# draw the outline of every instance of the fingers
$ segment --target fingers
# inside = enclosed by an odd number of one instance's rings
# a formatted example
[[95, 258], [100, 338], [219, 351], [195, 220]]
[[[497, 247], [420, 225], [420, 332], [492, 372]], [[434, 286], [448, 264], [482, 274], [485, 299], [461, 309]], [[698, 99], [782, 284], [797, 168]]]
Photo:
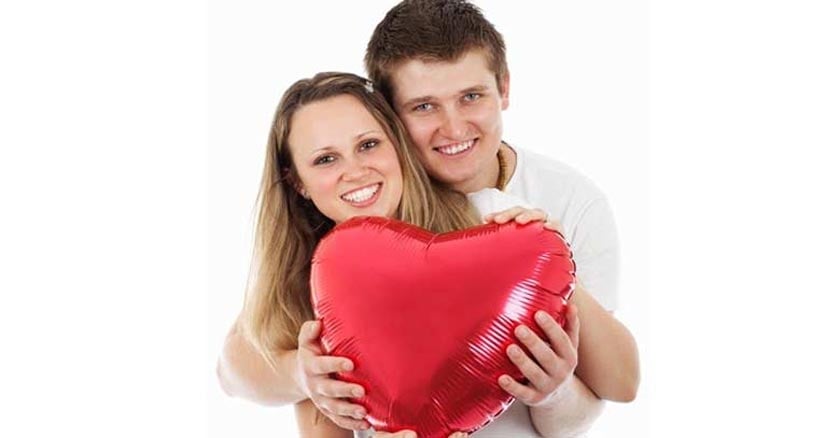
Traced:
[[353, 430], [365, 430], [370, 428], [370, 425], [366, 421], [358, 420], [353, 419], [349, 417], [334, 416], [325, 412], [325, 416], [326, 415], [338, 426], [344, 429]]
[[577, 341], [579, 337], [579, 322], [577, 318], [577, 308], [571, 304], [567, 313], [567, 331], [545, 311], [538, 311], [534, 318], [549, 340], [547, 343], [526, 325], [519, 325], [514, 332], [517, 338], [531, 354], [530, 357], [519, 345], [510, 345], [507, 349], [508, 356], [528, 381], [527, 385], [515, 381], [509, 376], [500, 376], [499, 383], [505, 391], [529, 405], [537, 405], [551, 398], [561, 385], [572, 375], [577, 364]]
[[556, 232], [560, 234], [561, 236], [565, 236], [565, 233], [560, 223], [556, 221], [546, 221], [545, 225], [544, 226], [545, 228]]
[[527, 210], [515, 216], [514, 220], [520, 224], [526, 224], [535, 221], [540, 221], [544, 222], [547, 221], [548, 217], [547, 213], [539, 209], [530, 209], [532, 210]]
[[404, 430], [397, 432], [393, 433], [385, 432], [375, 432], [372, 438], [416, 438], [417, 436], [415, 432], [410, 430]]
[[[577, 348], [573, 341], [560, 324], [547, 313], [543, 311], [538, 311], [535, 316], [536, 322], [546, 335], [552, 348], [553, 352], [574, 369], [577, 364]], [[578, 322], [568, 321], [566, 325], [570, 328]], [[574, 318], [577, 321], [576, 312]], [[567, 319], [569, 314], [567, 309]]]
[[552, 384], [551, 377], [535, 362], [517, 345], [509, 345], [506, 351], [510, 359], [536, 389], [542, 391], [549, 391], [553, 389]]
[[514, 220], [520, 224], [526, 224], [535, 221], [547, 221], [548, 215], [544, 211], [537, 209], [528, 209], [521, 207], [515, 207], [488, 215], [484, 219], [486, 223], [492, 223], [503, 224]]
[[344, 400], [331, 398], [319, 398], [316, 406], [332, 418], [339, 417], [347, 417], [348, 420], [363, 420], [366, 414], [366, 411], [363, 406], [357, 405]]
[[333, 356], [321, 356], [311, 355], [304, 358], [303, 365], [305, 372], [310, 375], [323, 375], [333, 373], [351, 371], [353, 368], [353, 362], [349, 359], [343, 357]]
[[573, 304], [569, 304], [566, 313], [566, 321], [564, 329], [566, 330], [567, 335], [570, 339], [575, 350], [577, 350], [579, 346], [580, 330], [580, 321], [578, 315], [578, 310], [577, 306]]
[[[514, 363], [525, 373], [526, 369], [531, 369], [536, 368], [536, 371], [532, 371], [531, 375], [525, 374], [529, 381], [539, 389], [544, 390], [552, 390], [552, 377], [561, 377], [563, 371], [564, 364], [561, 357], [542, 339], [535, 333], [526, 326], [522, 325], [515, 329], [516, 337], [520, 340], [536, 359], [537, 363], [533, 363], [533, 361], [524, 354], [518, 355], [514, 345], [508, 347], [509, 355]], [[531, 364], [525, 363], [526, 358]]]
[[305, 349], [311, 351], [316, 354], [322, 354], [322, 350], [318, 340], [321, 330], [321, 325], [320, 321], [309, 320], [303, 323], [300, 328], [298, 336], [298, 341], [299, 349]]
[[531, 405], [539, 401], [540, 399], [540, 394], [534, 389], [528, 386], [522, 384], [514, 380], [511, 376], [505, 374], [500, 376], [498, 380], [499, 385], [507, 392], [519, 400], [526, 404]]
[[485, 217], [485, 221], [489, 223], [494, 222], [500, 224], [508, 222], [514, 218], [517, 215], [525, 211], [524, 207], [514, 207], [502, 211], [490, 214]]
[[360, 398], [364, 396], [364, 389], [362, 386], [333, 379], [326, 376], [321, 378], [313, 379], [312, 390], [313, 395], [322, 396], [332, 398]]

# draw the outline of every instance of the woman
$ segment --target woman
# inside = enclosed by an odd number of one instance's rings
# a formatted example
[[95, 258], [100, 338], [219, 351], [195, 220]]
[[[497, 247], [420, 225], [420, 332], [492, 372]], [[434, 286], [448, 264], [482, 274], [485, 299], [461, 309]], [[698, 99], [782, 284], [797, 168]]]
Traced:
[[[242, 393], [236, 379], [265, 382], [256, 393], [247, 396], [258, 401], [286, 403], [313, 398], [316, 389], [344, 387], [351, 394], [364, 388], [329, 379], [327, 370], [352, 365], [347, 359], [323, 356], [316, 341], [319, 330], [310, 305], [309, 278], [310, 260], [316, 244], [336, 223], [358, 215], [392, 217], [437, 232], [447, 232], [479, 224], [479, 217], [464, 195], [448, 189], [428, 177], [413, 152], [401, 123], [381, 94], [373, 90], [368, 81], [354, 75], [337, 73], [322, 73], [309, 80], [298, 81], [285, 93], [277, 110], [268, 143], [257, 222], [253, 276], [243, 312], [233, 330], [219, 365], [220, 382], [228, 393]], [[296, 404], [299, 425], [304, 436], [348, 436], [349, 431], [336, 428], [329, 421], [317, 421], [317, 411], [311, 401]], [[356, 416], [357, 422], [340, 425], [352, 428], [363, 427], [361, 408], [334, 396], [318, 406], [332, 414]], [[512, 209], [495, 217], [495, 222], [545, 220], [545, 215], [537, 210]], [[571, 331], [577, 326], [576, 311], [572, 304], [569, 316]], [[259, 354], [264, 361], [241, 360]], [[245, 337], [247, 343], [230, 341]]]

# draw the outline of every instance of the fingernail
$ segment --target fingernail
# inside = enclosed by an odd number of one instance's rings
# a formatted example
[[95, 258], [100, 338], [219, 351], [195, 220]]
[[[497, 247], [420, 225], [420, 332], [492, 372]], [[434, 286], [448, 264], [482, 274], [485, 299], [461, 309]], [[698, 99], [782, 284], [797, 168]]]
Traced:
[[538, 322], [547, 323], [550, 319], [547, 313], [543, 311], [539, 311], [536, 313], [536, 317], [538, 321]]
[[511, 345], [507, 350], [508, 354], [513, 355], [517, 355], [521, 353], [521, 351], [519, 347], [515, 345]]
[[403, 437], [406, 438], [416, 438], [416, 434], [413, 432], [407, 432], [403, 434]]
[[352, 391], [353, 396], [358, 398], [364, 396], [364, 392], [363, 389], [359, 388], [354, 388]]
[[518, 337], [524, 337], [528, 335], [528, 331], [526, 327], [521, 325], [516, 328], [515, 333]]
[[507, 385], [511, 384], [512, 381], [510, 377], [506, 376], [502, 376], [500, 379], [500, 383], [503, 385]]
[[346, 361], [342, 364], [342, 368], [346, 371], [349, 371], [353, 369], [353, 363], [350, 361]]

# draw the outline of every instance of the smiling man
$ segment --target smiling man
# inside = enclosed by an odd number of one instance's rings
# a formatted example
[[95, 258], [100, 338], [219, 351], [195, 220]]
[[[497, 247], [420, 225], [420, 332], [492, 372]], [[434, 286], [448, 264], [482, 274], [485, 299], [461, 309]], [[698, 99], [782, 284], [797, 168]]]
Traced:
[[[468, 195], [474, 203], [495, 203], [490, 212], [523, 202], [542, 209], [561, 224], [575, 256], [579, 281], [584, 288], [572, 298], [580, 310], [580, 340], [577, 353], [580, 363], [598, 363], [601, 374], [577, 368], [575, 375], [551, 374], [552, 364], [569, 359], [558, 351], [528, 361], [510, 357], [529, 378], [527, 385], [499, 379], [500, 386], [518, 399], [511, 409], [474, 437], [578, 436], [600, 415], [603, 400], [632, 401], [638, 384], [638, 360], [634, 337], [612, 314], [617, 302], [618, 246], [616, 227], [606, 197], [591, 181], [567, 165], [503, 142], [503, 111], [509, 107], [510, 77], [503, 38], [477, 7], [463, 0], [405, 0], [391, 9], [376, 27], [368, 44], [365, 63], [370, 79], [382, 90], [406, 126], [427, 172], [434, 178]], [[621, 363], [613, 368], [599, 365]], [[496, 190], [504, 192], [508, 197], [500, 197]]]

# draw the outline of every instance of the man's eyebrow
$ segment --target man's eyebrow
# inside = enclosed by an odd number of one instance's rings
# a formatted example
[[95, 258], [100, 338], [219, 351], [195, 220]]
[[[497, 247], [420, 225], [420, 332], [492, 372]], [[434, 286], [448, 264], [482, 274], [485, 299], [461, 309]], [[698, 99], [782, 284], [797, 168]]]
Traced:
[[414, 106], [421, 103], [427, 102], [434, 99], [433, 96], [427, 96], [429, 95], [425, 96], [424, 96], [413, 98], [407, 101], [400, 106], [405, 107], [403, 108], [408, 107]]
[[[403, 108], [407, 107], [411, 107], [421, 103], [424, 103], [435, 99], [433, 96], [427, 95], [410, 99], [401, 105]], [[476, 85], [460, 90], [457, 94], [466, 94], [476, 92], [485, 92], [490, 88], [486, 85]]]
[[473, 92], [483, 92], [488, 90], [490, 88], [486, 85], [477, 85], [462, 90], [461, 89], [460, 94], [465, 94]]

